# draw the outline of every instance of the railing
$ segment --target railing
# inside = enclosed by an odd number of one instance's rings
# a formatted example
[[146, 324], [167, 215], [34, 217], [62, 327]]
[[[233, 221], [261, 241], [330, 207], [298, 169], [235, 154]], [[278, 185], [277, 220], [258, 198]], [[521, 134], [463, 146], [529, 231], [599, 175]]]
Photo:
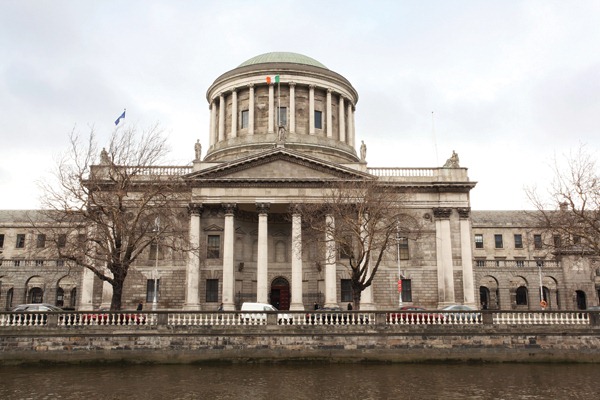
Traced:
[[560, 262], [553, 260], [479, 260], [475, 259], [474, 264], [476, 267], [483, 268], [538, 268], [540, 267], [545, 269], [550, 268], [560, 268]]
[[184, 311], [136, 312], [4, 312], [0, 313], [0, 328], [7, 327], [17, 328], [24, 327], [55, 327], [59, 328], [116, 327], [139, 329], [158, 326], [171, 327], [227, 326], [262, 326], [269, 325], [292, 326], [341, 326], [345, 327], [356, 326], [430, 326], [507, 325], [593, 325], [600, 326], [600, 312], [593, 311], [546, 311], [522, 312], [495, 310], [458, 312], [437, 310], [433, 311], [322, 311], [247, 312], [234, 311], [218, 312]]
[[431, 177], [435, 176], [435, 172], [438, 168], [392, 168], [379, 167], [375, 168], [367, 168], [368, 173], [377, 176], [384, 177], [388, 176], [393, 177]]

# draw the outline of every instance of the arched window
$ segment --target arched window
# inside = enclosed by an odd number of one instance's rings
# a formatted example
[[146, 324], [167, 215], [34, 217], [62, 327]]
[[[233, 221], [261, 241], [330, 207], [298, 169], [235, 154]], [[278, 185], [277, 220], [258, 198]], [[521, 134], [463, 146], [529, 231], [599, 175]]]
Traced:
[[525, 286], [521, 286], [517, 288], [516, 293], [516, 304], [519, 305], [527, 305], [528, 303], [528, 291], [526, 287]]
[[481, 309], [485, 310], [489, 308], [490, 302], [490, 292], [488, 288], [484, 286], [480, 286], [480, 299]]
[[30, 289], [28, 298], [28, 302], [31, 303], [42, 303], [43, 301], [43, 290], [38, 287], [34, 287]]

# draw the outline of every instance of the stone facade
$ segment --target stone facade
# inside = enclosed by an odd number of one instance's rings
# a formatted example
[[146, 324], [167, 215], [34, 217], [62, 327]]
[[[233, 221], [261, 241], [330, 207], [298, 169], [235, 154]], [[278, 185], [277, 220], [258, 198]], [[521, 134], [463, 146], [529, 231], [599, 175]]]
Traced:
[[[127, 278], [124, 293], [124, 308], [134, 308], [139, 301], [150, 303], [149, 282], [159, 277], [158, 307], [162, 309], [215, 310], [222, 302], [226, 310], [234, 310], [244, 301], [270, 302], [284, 309], [303, 310], [315, 303], [344, 306], [353, 299], [347, 290], [348, 270], [341, 264], [328, 265], [318, 251], [299, 242], [302, 220], [291, 211], [296, 204], [322, 202], [324, 182], [374, 179], [408, 196], [407, 207], [418, 218], [422, 231], [418, 239], [409, 241], [400, 260], [394, 246], [385, 256], [371, 288], [363, 291], [362, 308], [387, 309], [398, 307], [400, 301], [397, 286], [400, 273], [404, 277], [403, 304], [436, 308], [456, 303], [493, 308], [538, 309], [540, 267], [550, 309], [569, 309], [576, 307], [598, 304], [597, 262], [590, 258], [554, 257], [530, 246], [531, 221], [517, 219], [517, 212], [470, 212], [469, 191], [475, 187], [455, 153], [442, 168], [373, 168], [367, 160], [376, 159], [358, 148], [354, 119], [359, 95], [347, 79], [309, 57], [291, 53], [269, 53], [249, 60], [218, 77], [207, 91], [210, 119], [205, 156], [198, 145], [192, 167], [165, 167], [157, 173], [181, 180], [182, 213], [189, 211], [186, 228], [192, 243], [209, 251], [200, 257], [167, 251], [155, 260], [149, 254], [138, 261]], [[109, 306], [111, 289], [92, 274], [57, 260], [50, 250], [40, 252], [37, 241], [44, 233], [43, 212], [0, 211], [0, 307], [5, 308], [24, 302], [43, 301], [83, 310]], [[522, 232], [524, 248], [508, 247], [509, 236]], [[494, 248], [494, 235], [502, 234], [507, 246]], [[483, 235], [484, 248], [479, 248], [474, 235]], [[94, 166], [91, 172], [101, 174], [103, 166]]]

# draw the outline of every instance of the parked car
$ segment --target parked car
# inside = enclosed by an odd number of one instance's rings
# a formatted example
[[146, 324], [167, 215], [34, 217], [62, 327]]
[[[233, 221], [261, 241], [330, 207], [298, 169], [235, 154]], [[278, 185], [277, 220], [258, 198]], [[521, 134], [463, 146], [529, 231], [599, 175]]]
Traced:
[[444, 317], [443, 315], [436, 312], [431, 312], [422, 307], [416, 306], [404, 306], [399, 309], [406, 312], [392, 313], [387, 314], [386, 318], [388, 323], [394, 324], [398, 323], [417, 324], [430, 324], [443, 323]]
[[272, 312], [277, 312], [277, 320], [278, 324], [289, 324], [293, 323], [293, 317], [289, 314], [283, 313], [279, 313], [279, 310], [271, 304], [264, 303], [248, 302], [244, 302], [241, 307], [241, 311], [245, 313], [240, 314], [240, 318], [243, 322], [250, 323], [266, 321], [267, 317], [267, 313], [259, 313], [259, 311]]
[[[43, 303], [33, 303], [29, 304], [23, 304], [15, 306], [11, 309], [11, 313], [21, 313], [19, 314], [11, 314], [10, 319], [12, 323], [31, 324], [46, 324], [47, 318], [47, 312], [60, 312], [65, 310], [51, 304]], [[30, 314], [32, 313], [41, 313], [39, 314]]]
[[[444, 318], [445, 322], [449, 323], [456, 322], [477, 322], [481, 321], [481, 315], [476, 308], [467, 305], [459, 304], [455, 304], [453, 305], [449, 305], [441, 309], [441, 311], [455, 311], [452, 313], [443, 313]], [[469, 314], [468, 311], [472, 311]]]
[[593, 311], [595, 312], [600, 311], [600, 306], [591, 306], [587, 308], [587, 311]]

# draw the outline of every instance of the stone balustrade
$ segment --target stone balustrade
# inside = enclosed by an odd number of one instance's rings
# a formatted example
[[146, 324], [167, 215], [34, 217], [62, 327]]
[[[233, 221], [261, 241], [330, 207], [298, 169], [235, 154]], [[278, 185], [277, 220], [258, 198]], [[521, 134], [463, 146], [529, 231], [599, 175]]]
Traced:
[[286, 311], [282, 312], [243, 312], [235, 311], [213, 312], [175, 311], [143, 312], [103, 312], [99, 313], [79, 312], [36, 312], [18, 313], [4, 312], [0, 313], [0, 328], [5, 327], [19, 328], [26, 327], [52, 328], [91, 327], [121, 327], [125, 328], [168, 327], [228, 326], [232, 327], [277, 325], [283, 327], [314, 326], [408, 326], [412, 325], [423, 326], [433, 325], [437, 326], [492, 325], [585, 325], [600, 326], [600, 313], [584, 311], [533, 311], [525, 312], [493, 310], [467, 312], [451, 311], [367, 311], [321, 312], [317, 311], [297, 312]]

